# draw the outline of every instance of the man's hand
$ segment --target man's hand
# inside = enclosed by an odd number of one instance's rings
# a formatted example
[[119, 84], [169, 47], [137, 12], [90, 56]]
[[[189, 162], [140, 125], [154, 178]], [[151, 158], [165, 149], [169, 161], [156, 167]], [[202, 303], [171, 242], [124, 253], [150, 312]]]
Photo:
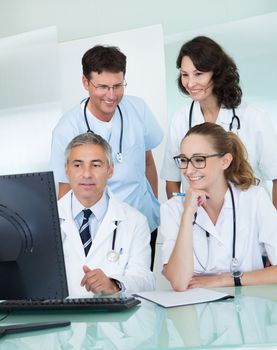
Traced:
[[95, 269], [91, 270], [87, 265], [83, 266], [83, 270], [85, 274], [81, 282], [81, 286], [85, 287], [87, 291], [90, 291], [94, 293], [113, 294], [119, 291], [118, 287], [111, 279], [106, 276], [104, 272], [100, 269]]
[[211, 288], [222, 287], [233, 286], [234, 284], [233, 279], [230, 274], [226, 273], [222, 273], [224, 274], [214, 275], [199, 275], [193, 276], [188, 285], [188, 288]]

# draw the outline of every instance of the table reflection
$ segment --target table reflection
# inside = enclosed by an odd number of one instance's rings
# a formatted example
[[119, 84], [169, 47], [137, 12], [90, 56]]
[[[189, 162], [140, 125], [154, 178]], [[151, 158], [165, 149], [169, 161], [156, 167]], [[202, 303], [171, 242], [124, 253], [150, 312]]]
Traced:
[[[112, 313], [59, 313], [55, 315], [61, 319], [69, 319], [72, 323], [70, 327], [43, 331], [5, 336], [0, 341], [0, 349], [11, 350], [68, 349], [81, 350], [92, 349], [105, 349], [109, 350], [194, 348], [205, 346], [205, 348], [222, 347], [228, 347], [277, 344], [277, 302], [260, 298], [245, 296], [238, 296], [232, 300], [166, 309], [147, 301], [142, 300], [142, 305], [126, 312]], [[6, 324], [15, 323], [46, 321], [55, 319], [51, 313], [30, 313], [29, 317], [17, 315], [10, 316], [5, 320]]]
[[[160, 345], [169, 348], [176, 346], [191, 347], [205, 346], [205, 348], [212, 347], [222, 347], [248, 345], [268, 345], [277, 344], [277, 302], [254, 297], [238, 296], [233, 300], [228, 300], [221, 302], [206, 303], [190, 306], [184, 311], [184, 307], [179, 310], [173, 309], [167, 311], [166, 326], [168, 335], [168, 342]], [[176, 338], [169, 334], [176, 333], [179, 340], [177, 345]], [[175, 344], [171, 340], [175, 339]]]
[[[86, 350], [87, 349], [105, 349], [109, 350], [118, 349], [132, 349], [137, 348], [148, 349], [157, 343], [161, 321], [163, 321], [165, 310], [154, 304], [147, 302], [146, 303], [127, 311], [110, 313], [106, 312], [90, 313], [65, 313], [58, 318], [71, 320], [71, 326], [64, 329], [60, 328], [44, 331], [11, 335], [7, 335], [0, 340], [0, 350], [10, 350], [21, 349], [25, 350], [53, 349], [57, 350], [62, 349]], [[43, 314], [38, 315], [34, 313], [27, 319], [23, 316], [18, 315], [13, 318], [8, 318], [6, 323], [2, 322], [1, 325], [14, 323], [47, 321], [49, 319], [54, 320], [53, 314], [47, 313], [47, 319], [43, 318]]]

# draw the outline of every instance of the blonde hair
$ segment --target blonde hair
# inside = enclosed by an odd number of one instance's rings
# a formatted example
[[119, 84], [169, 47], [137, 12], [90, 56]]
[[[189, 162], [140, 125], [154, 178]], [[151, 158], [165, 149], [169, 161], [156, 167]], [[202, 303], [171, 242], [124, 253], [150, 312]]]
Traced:
[[213, 123], [206, 122], [201, 124], [196, 125], [190, 129], [187, 133], [184, 138], [192, 134], [196, 134], [205, 136], [209, 138], [214, 148], [217, 153], [222, 154], [230, 153], [233, 158], [228, 168], [224, 170], [225, 179], [232, 182], [242, 190], [246, 190], [252, 185], [256, 185], [260, 181], [255, 178], [253, 170], [247, 159], [247, 152], [245, 147], [237, 135], [229, 131], [225, 131], [222, 127], [218, 125]]

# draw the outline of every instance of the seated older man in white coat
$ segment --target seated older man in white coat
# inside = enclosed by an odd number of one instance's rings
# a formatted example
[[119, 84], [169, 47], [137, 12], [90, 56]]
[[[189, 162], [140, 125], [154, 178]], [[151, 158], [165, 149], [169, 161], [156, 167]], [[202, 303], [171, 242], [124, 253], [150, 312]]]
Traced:
[[107, 181], [113, 174], [112, 150], [109, 144], [99, 135], [87, 133], [75, 137], [69, 144], [66, 150], [66, 174], [72, 190], [59, 200], [58, 204], [61, 227], [66, 270], [69, 292], [69, 297], [88, 297], [95, 293], [112, 294], [122, 290], [128, 292], [135, 292], [145, 290], [153, 290], [155, 286], [154, 276], [150, 269], [151, 254], [149, 242], [151, 238], [147, 220], [140, 212], [115, 198], [107, 186]]

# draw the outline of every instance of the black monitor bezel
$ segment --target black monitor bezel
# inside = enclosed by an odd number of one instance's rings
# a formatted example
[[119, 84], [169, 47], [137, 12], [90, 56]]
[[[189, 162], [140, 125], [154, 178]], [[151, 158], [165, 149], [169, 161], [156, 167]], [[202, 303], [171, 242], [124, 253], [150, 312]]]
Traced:
[[[0, 217], [2, 226], [5, 221], [9, 228], [3, 235], [7, 241], [11, 236], [15, 245], [6, 244], [6, 254], [5, 259], [10, 256], [18, 256], [12, 261], [1, 261], [1, 246], [0, 250], [0, 299], [62, 299], [68, 296], [68, 290], [61, 235], [53, 171], [45, 172], [5, 175], [0, 176]], [[7, 231], [14, 234], [7, 237]], [[0, 228], [0, 242], [1, 240], [1, 226]]]

